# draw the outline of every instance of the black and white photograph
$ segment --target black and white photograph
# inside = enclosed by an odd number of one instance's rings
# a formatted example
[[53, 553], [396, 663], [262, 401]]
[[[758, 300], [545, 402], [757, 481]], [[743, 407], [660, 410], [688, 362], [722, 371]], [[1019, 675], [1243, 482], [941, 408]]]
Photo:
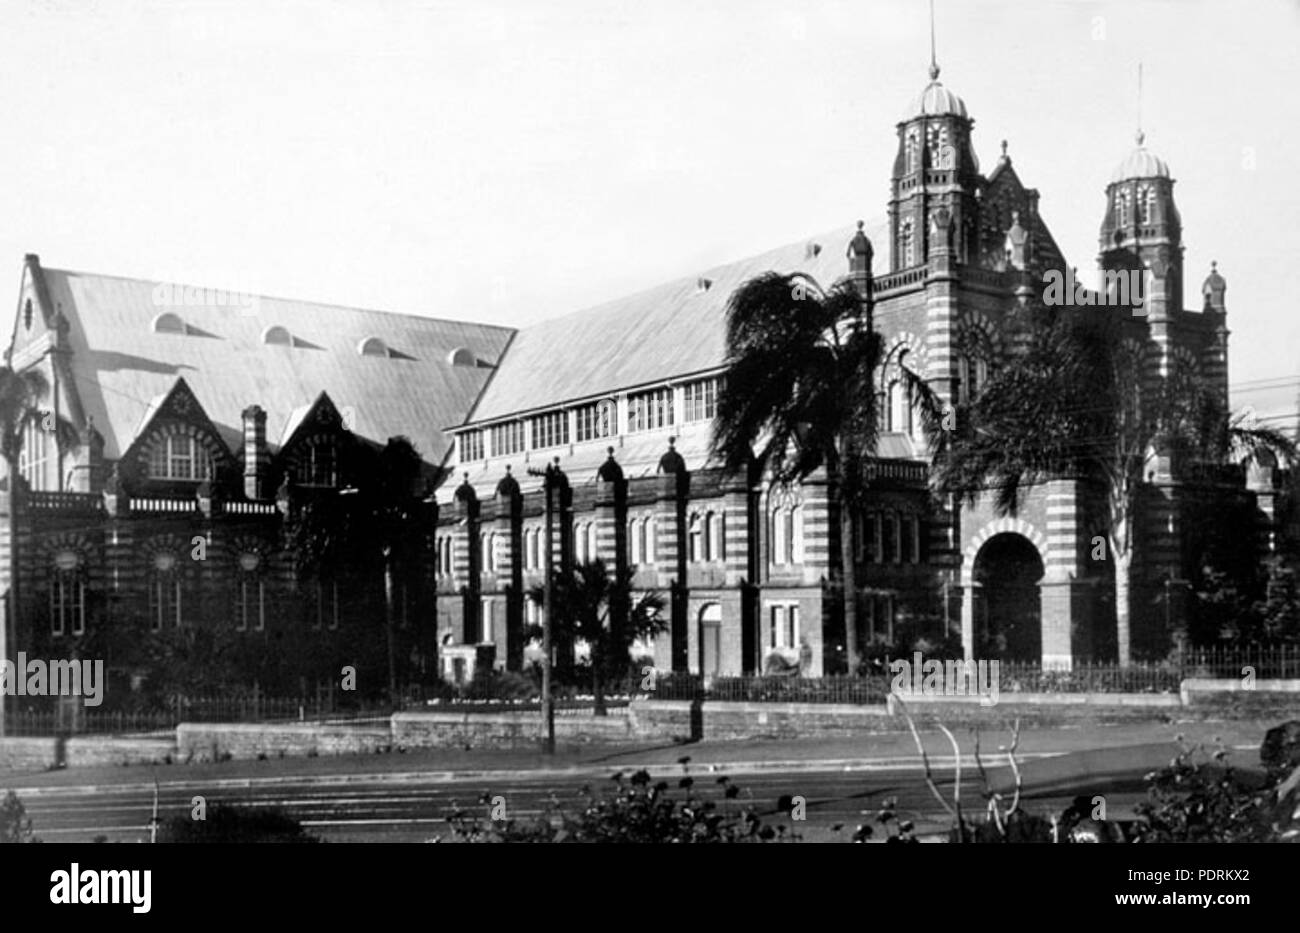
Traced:
[[1300, 842], [1300, 320], [1284, 286], [1299, 250], [1300, 4], [1097, 0], [320, 0], [8, 0], [0, 8], [0, 270], [10, 287], [0, 385], [0, 843], [78, 844], [30, 899], [148, 914], [162, 875], [114, 871], [114, 852], [165, 864], [178, 843], [310, 843], [340, 866], [366, 860], [360, 844], [671, 843], [999, 845], [1146, 845], [1093, 886], [1096, 904], [1244, 908], [1255, 895], [1239, 844]]

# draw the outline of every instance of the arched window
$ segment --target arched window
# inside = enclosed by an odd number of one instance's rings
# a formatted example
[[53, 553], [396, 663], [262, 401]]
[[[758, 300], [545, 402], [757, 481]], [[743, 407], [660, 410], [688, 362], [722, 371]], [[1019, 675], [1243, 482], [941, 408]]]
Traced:
[[644, 549], [644, 523], [640, 520], [633, 518], [628, 521], [627, 539], [628, 559], [629, 565], [634, 566], [642, 564]]
[[152, 630], [156, 632], [162, 630], [165, 626], [180, 627], [182, 618], [182, 594], [181, 575], [177, 558], [173, 553], [159, 552], [153, 557], [149, 585], [149, 614]]
[[917, 543], [915, 519], [911, 516], [904, 516], [900, 519], [899, 528], [900, 539], [899, 550], [899, 562], [915, 563], [915, 551]]
[[492, 548], [491, 536], [487, 533], [480, 533], [480, 572], [491, 572], [493, 569]]
[[780, 566], [788, 563], [790, 532], [790, 527], [787, 520], [789, 516], [788, 509], [778, 508], [771, 513], [771, 562]]
[[1154, 209], [1155, 197], [1154, 189], [1149, 185], [1145, 185], [1139, 188], [1138, 197], [1138, 203], [1140, 223], [1145, 224], [1150, 224], [1154, 222]]
[[917, 128], [913, 127], [906, 130], [905, 141], [905, 153], [906, 171], [911, 172], [917, 171], [919, 167], [919, 136]]
[[265, 594], [264, 581], [261, 571], [262, 558], [258, 553], [250, 551], [241, 554], [238, 559], [237, 592], [237, 603], [235, 617], [235, 628], [240, 631], [254, 630], [261, 631], [265, 626]]
[[700, 516], [696, 513], [691, 515], [688, 524], [688, 562], [695, 563], [701, 561], [703, 557], [703, 529]]
[[268, 327], [263, 331], [262, 338], [263, 343], [267, 345], [293, 346], [293, 339], [291, 333], [284, 327], [280, 325], [273, 325]]
[[987, 363], [982, 357], [963, 354], [958, 358], [959, 374], [959, 401], [966, 403], [972, 402], [986, 382], [988, 377], [988, 370]]
[[909, 217], [902, 220], [900, 235], [900, 254], [903, 258], [902, 267], [911, 267], [916, 264], [914, 228], [914, 220]]
[[912, 418], [912, 407], [910, 403], [910, 394], [908, 385], [901, 378], [891, 381], [889, 387], [888, 431], [911, 434], [913, 429]]
[[590, 552], [591, 537], [589, 530], [591, 526], [586, 523], [578, 523], [573, 526], [573, 556], [575, 564], [581, 564], [589, 562], [594, 555]]
[[386, 357], [390, 356], [389, 348], [383, 340], [377, 337], [372, 336], [363, 339], [358, 345], [357, 351], [359, 355], [366, 356], [375, 356]]
[[656, 550], [656, 519], [652, 516], [644, 521], [645, 541], [644, 561], [648, 564], [655, 564], [657, 559]]
[[43, 418], [36, 416], [30, 416], [23, 425], [22, 444], [19, 453], [18, 463], [19, 471], [32, 490], [43, 490], [45, 486], [45, 471], [50, 453], [50, 433], [44, 429]]
[[149, 449], [148, 460], [148, 473], [151, 479], [198, 481], [209, 480], [212, 475], [212, 462], [207, 450], [196, 436], [177, 430], [157, 438]]
[[707, 526], [708, 532], [706, 544], [706, 560], [714, 562], [721, 562], [725, 560], [725, 525], [724, 514], [709, 512], [707, 519]]
[[61, 636], [68, 632], [75, 637], [85, 633], [85, 585], [84, 570], [80, 556], [74, 551], [66, 550], [55, 554], [51, 572], [50, 591], [51, 634], [55, 636]]
[[599, 555], [598, 538], [598, 526], [596, 522], [587, 523], [586, 529], [587, 541], [587, 560], [592, 561], [597, 560]]
[[801, 506], [795, 506], [790, 511], [791, 532], [790, 537], [791, 546], [790, 551], [790, 562], [800, 564], [805, 562], [804, 521], [803, 510]]
[[1131, 196], [1128, 188], [1116, 191], [1114, 206], [1117, 225], [1121, 227], [1129, 226], [1130, 221], [1130, 216]]

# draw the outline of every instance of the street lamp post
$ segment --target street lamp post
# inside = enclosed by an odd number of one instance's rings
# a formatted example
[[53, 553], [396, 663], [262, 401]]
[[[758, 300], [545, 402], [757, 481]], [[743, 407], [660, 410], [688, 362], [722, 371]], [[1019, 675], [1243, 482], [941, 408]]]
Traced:
[[543, 470], [528, 468], [529, 475], [542, 476], [545, 495], [545, 534], [543, 623], [541, 709], [545, 730], [544, 750], [546, 754], [553, 755], [555, 751], [554, 705], [552, 691], [553, 653], [554, 559], [554, 544], [556, 497], [568, 484], [557, 457], [555, 462], [549, 465]]

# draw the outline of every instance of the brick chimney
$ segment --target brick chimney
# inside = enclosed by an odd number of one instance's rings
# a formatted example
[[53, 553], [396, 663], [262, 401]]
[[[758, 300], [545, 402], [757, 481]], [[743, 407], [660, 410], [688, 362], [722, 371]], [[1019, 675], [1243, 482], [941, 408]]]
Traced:
[[244, 447], [244, 489], [246, 497], [250, 499], [263, 499], [269, 497], [270, 492], [267, 488], [270, 458], [266, 440], [266, 412], [257, 405], [251, 405], [242, 412]]

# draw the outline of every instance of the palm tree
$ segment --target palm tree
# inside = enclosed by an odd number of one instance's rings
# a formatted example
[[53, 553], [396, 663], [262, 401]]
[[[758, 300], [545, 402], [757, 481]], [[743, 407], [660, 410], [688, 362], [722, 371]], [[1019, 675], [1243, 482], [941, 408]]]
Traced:
[[850, 279], [825, 290], [807, 275], [769, 272], [742, 284], [730, 298], [727, 313], [727, 367], [719, 394], [711, 444], [712, 450], [733, 473], [752, 468], [782, 484], [795, 484], [822, 468], [839, 487], [840, 571], [849, 672], [856, 672], [858, 664], [857, 585], [852, 542], [852, 515], [863, 503], [869, 483], [868, 467], [878, 430], [874, 377], [882, 358], [882, 341], [871, 325], [869, 288], [865, 297]]
[[1155, 456], [1169, 456], [1174, 464], [1241, 462], [1266, 450], [1287, 459], [1294, 457], [1295, 445], [1280, 432], [1228, 416], [1221, 400], [1177, 357], [1167, 375], [1152, 384], [1144, 373], [1144, 346], [1124, 333], [1121, 315], [1092, 312], [1072, 313], [1050, 309], [1035, 311], [1039, 322], [1027, 326], [1022, 318], [1008, 357], [995, 369], [975, 399], [957, 408], [952, 431], [931, 433], [938, 441], [934, 448], [937, 486], [972, 503], [991, 490], [999, 514], [1013, 513], [1031, 486], [1053, 478], [1070, 477], [1099, 482], [1106, 491], [1108, 546], [1114, 563], [1117, 648], [1121, 665], [1131, 662], [1130, 582], [1138, 501], [1146, 470]]
[[[638, 639], [652, 637], [668, 629], [662, 614], [666, 604], [662, 595], [653, 591], [635, 595], [632, 586], [636, 569], [628, 566], [612, 573], [604, 562], [598, 559], [577, 566], [568, 574], [557, 571], [553, 578], [554, 613], [551, 617], [553, 633], [585, 641], [591, 648], [591, 669], [595, 716], [606, 716], [604, 684], [626, 674], [631, 646]], [[528, 595], [537, 605], [545, 607], [545, 586], [537, 586]], [[532, 626], [527, 634], [530, 639], [542, 638], [541, 626]]]
[[[5, 463], [9, 496], [8, 522], [9, 558], [8, 575], [9, 585], [6, 597], [0, 606], [0, 660], [8, 657], [9, 632], [10, 620], [16, 618], [18, 604], [17, 519], [18, 458], [22, 447], [24, 430], [30, 418], [42, 416], [37, 407], [48, 396], [49, 386], [43, 374], [36, 370], [15, 371], [8, 366], [0, 367], [0, 453]], [[4, 695], [0, 689], [0, 737], [5, 736]], [[50, 428], [57, 427], [51, 420]], [[62, 439], [56, 436], [56, 444]]]

